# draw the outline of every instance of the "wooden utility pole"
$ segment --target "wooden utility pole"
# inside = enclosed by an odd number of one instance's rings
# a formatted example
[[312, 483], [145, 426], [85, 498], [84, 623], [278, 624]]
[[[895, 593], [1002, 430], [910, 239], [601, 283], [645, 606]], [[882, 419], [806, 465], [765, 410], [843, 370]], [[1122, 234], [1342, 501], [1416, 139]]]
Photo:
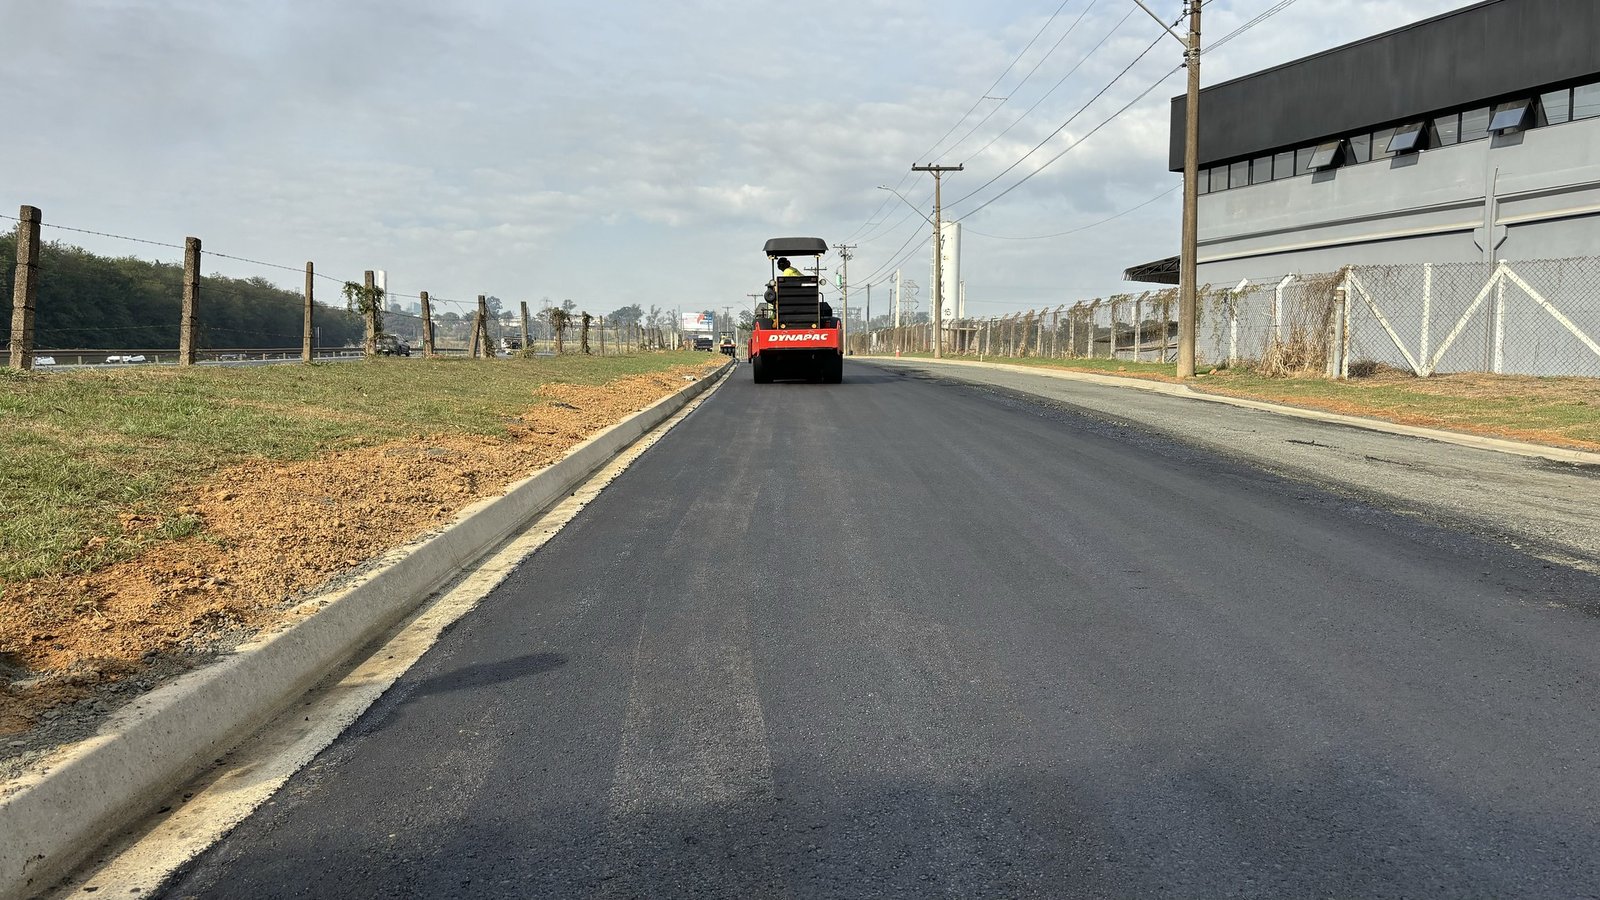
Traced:
[[431, 303], [429, 293], [425, 290], [419, 292], [420, 308], [423, 345], [423, 354], [425, 358], [432, 358], [435, 354], [435, 340], [434, 325], [431, 315]]
[[193, 365], [196, 361], [196, 330], [198, 323], [198, 307], [200, 296], [200, 270], [201, 240], [195, 237], [187, 237], [185, 241], [184, 260], [184, 275], [178, 360], [179, 367]]
[[9, 365], [22, 372], [33, 369], [34, 341], [42, 215], [38, 208], [24, 205], [20, 209], [16, 231], [16, 263], [13, 296], [13, 312], [9, 348]]
[[935, 178], [934, 213], [933, 224], [934, 252], [933, 287], [934, 327], [933, 354], [935, 358], [942, 358], [943, 336], [942, 257], [942, 228], [941, 189], [942, 173], [963, 170], [965, 166], [914, 165], [911, 170], [932, 173]]
[[313, 311], [314, 297], [314, 262], [308, 261], [305, 266], [302, 354], [302, 361], [308, 363], [314, 360], [314, 315]]

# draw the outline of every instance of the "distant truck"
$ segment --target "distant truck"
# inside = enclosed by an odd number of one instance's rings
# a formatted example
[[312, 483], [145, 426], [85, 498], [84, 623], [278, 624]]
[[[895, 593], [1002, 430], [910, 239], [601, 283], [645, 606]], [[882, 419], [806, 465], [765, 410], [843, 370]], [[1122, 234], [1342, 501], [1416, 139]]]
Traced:
[[786, 237], [767, 240], [764, 250], [771, 263], [772, 277], [763, 303], [757, 308], [748, 353], [755, 383], [766, 384], [778, 379], [796, 379], [833, 384], [841, 383], [843, 370], [843, 334], [840, 320], [833, 316], [831, 308], [821, 297], [817, 275], [785, 275], [778, 271], [776, 260], [789, 257], [815, 256], [817, 270], [829, 247], [823, 239], [814, 237]]
[[693, 350], [700, 351], [711, 352], [713, 349], [713, 339], [708, 335], [698, 335], [693, 340]]

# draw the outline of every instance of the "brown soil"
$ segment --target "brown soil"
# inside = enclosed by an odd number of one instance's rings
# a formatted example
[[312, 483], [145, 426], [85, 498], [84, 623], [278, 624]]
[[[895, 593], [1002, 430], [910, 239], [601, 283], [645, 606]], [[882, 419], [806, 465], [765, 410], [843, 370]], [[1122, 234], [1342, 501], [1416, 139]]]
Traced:
[[[552, 384], [540, 391], [546, 402], [507, 422], [506, 439], [445, 434], [344, 451], [301, 462], [250, 461], [185, 489], [170, 502], [171, 514], [193, 516], [203, 525], [193, 538], [154, 544], [137, 557], [84, 575], [44, 578], [8, 586], [7, 615], [0, 622], [0, 735], [25, 732], [45, 710], [86, 697], [98, 686], [126, 679], [166, 656], [192, 654], [281, 622], [295, 603], [339, 575], [452, 519], [458, 510], [551, 463], [581, 440], [684, 386], [684, 374], [703, 374], [705, 367], [687, 366], [661, 373], [624, 379], [599, 387]], [[122, 526], [130, 532], [158, 527], [158, 519], [128, 516]]]

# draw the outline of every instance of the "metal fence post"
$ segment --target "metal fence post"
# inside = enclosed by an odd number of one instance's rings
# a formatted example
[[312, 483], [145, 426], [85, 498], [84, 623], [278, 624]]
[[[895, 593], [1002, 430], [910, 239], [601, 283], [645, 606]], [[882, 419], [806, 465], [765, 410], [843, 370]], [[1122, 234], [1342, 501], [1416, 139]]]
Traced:
[[22, 372], [33, 369], [35, 328], [42, 214], [38, 208], [24, 205], [20, 207], [16, 235], [16, 260], [13, 297], [13, 310], [9, 349], [9, 365]]
[[180, 324], [179, 347], [177, 365], [190, 366], [196, 362], [196, 330], [198, 322], [198, 307], [200, 299], [200, 268], [201, 240], [195, 237], [186, 237], [184, 253], [184, 278]]

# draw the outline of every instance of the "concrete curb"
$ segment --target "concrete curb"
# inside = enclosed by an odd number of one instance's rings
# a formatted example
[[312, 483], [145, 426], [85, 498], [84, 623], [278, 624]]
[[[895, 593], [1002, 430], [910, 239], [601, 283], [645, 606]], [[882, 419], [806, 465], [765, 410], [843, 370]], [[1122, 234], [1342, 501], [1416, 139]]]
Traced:
[[1600, 453], [1549, 446], [1390, 422], [1382, 420], [1300, 408], [1270, 402], [1205, 393], [1180, 384], [1041, 367], [965, 360], [937, 360], [918, 358], [854, 357], [863, 362], [911, 363], [988, 368], [1146, 391], [1267, 412], [1285, 416], [1431, 440], [1477, 449], [1545, 459], [1565, 463], [1600, 466]]
[[112, 834], [144, 815], [173, 788], [267, 722], [356, 651], [401, 620], [450, 579], [584, 481], [616, 455], [714, 385], [726, 370], [727, 365], [573, 447], [560, 461], [511, 486], [502, 496], [473, 504], [441, 532], [383, 556], [381, 566], [355, 583], [304, 603], [294, 611], [306, 618], [249, 642], [229, 656], [160, 687], [113, 716], [96, 736], [67, 749], [5, 786], [0, 803], [0, 900], [15, 900], [35, 894], [62, 877]]

